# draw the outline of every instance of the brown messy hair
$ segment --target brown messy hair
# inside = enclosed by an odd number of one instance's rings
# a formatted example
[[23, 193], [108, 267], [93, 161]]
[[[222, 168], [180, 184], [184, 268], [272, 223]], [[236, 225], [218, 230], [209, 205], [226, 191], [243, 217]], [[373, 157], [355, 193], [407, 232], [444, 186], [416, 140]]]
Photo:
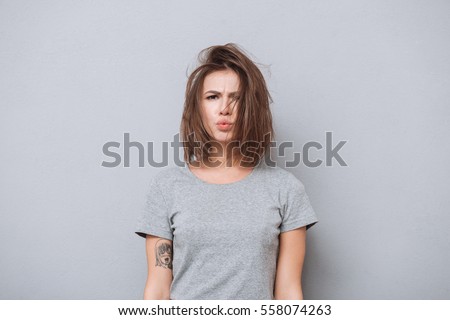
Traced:
[[[262, 73], [256, 65], [237, 44], [229, 43], [223, 45], [212, 46], [202, 50], [198, 55], [199, 65], [189, 76], [186, 87], [184, 107], [180, 129], [180, 134], [183, 142], [185, 163], [194, 164], [193, 157], [197, 160], [204, 160], [211, 155], [211, 146], [218, 146], [214, 142], [214, 138], [209, 135], [202, 121], [201, 114], [201, 99], [204, 80], [206, 76], [213, 72], [221, 70], [233, 70], [238, 76], [240, 81], [239, 94], [235, 99], [237, 110], [233, 139], [231, 143], [231, 152], [227, 152], [227, 164], [231, 160], [233, 165], [240, 161], [242, 166], [254, 166], [258, 164], [259, 160], [267, 154], [274, 134], [272, 122], [272, 117], [269, 104], [273, 102]], [[226, 146], [230, 147], [230, 143]]]

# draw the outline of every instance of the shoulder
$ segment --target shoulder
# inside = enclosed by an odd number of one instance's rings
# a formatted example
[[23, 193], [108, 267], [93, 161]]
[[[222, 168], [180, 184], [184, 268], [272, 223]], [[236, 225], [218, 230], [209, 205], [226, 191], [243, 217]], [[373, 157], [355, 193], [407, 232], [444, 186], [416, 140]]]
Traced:
[[267, 164], [263, 164], [263, 173], [266, 178], [266, 180], [273, 184], [277, 186], [282, 190], [297, 189], [304, 189], [304, 185], [300, 179], [290, 171], [277, 165], [270, 166]]
[[162, 168], [156, 168], [154, 173], [152, 174], [151, 175], [150, 180], [150, 184], [164, 191], [168, 189], [173, 185], [174, 181], [178, 179], [182, 174], [183, 167], [166, 167]]
[[160, 180], [166, 180], [171, 178], [180, 174], [180, 172], [183, 168], [184, 167], [172, 166], [170, 167], [168, 167], [156, 168], [153, 175], [154, 178]]

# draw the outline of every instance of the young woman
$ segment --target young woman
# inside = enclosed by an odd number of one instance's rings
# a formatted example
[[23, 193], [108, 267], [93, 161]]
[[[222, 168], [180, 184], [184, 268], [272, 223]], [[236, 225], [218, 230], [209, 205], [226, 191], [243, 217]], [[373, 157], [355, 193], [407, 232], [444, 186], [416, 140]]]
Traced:
[[269, 149], [273, 135], [272, 118], [269, 106], [271, 99], [263, 76], [257, 66], [237, 45], [229, 43], [204, 49], [199, 55], [200, 66], [192, 72], [187, 83], [184, 109], [180, 130], [184, 146], [185, 167], [164, 168], [151, 179], [145, 208], [138, 223], [136, 233], [146, 239], [146, 250], [148, 265], [148, 277], [144, 292], [144, 299], [196, 299], [200, 300], [231, 299], [303, 299], [301, 277], [305, 253], [306, 230], [318, 221], [301, 181], [288, 171], [267, 162], [270, 158]]

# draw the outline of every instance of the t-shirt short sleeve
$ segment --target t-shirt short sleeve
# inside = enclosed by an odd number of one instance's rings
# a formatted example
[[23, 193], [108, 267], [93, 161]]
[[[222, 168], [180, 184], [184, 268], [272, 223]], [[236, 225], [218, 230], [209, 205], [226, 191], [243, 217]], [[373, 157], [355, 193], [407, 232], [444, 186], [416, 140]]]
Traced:
[[307, 230], [317, 223], [318, 219], [316, 214], [312, 207], [304, 186], [302, 182], [294, 176], [292, 175], [289, 180], [284, 186], [288, 189], [284, 191], [286, 195], [282, 208], [283, 215], [280, 227], [280, 232], [285, 232], [306, 226]]
[[157, 179], [153, 178], [150, 183], [147, 191], [145, 204], [137, 222], [135, 234], [145, 238], [147, 234], [171, 240], [173, 239], [173, 235], [169, 220], [168, 207], [157, 181]]

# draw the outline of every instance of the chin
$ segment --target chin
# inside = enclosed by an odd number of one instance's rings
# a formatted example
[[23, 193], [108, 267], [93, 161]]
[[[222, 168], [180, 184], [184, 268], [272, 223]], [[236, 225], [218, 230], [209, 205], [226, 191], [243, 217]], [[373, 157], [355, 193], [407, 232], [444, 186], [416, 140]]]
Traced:
[[231, 138], [219, 137], [215, 137], [215, 140], [218, 142], [223, 143], [227, 143], [231, 141], [232, 140]]
[[224, 143], [228, 142], [232, 140], [232, 134], [228, 133], [228, 136], [226, 133], [220, 132], [218, 133], [217, 133], [213, 136], [215, 140], [219, 142]]

